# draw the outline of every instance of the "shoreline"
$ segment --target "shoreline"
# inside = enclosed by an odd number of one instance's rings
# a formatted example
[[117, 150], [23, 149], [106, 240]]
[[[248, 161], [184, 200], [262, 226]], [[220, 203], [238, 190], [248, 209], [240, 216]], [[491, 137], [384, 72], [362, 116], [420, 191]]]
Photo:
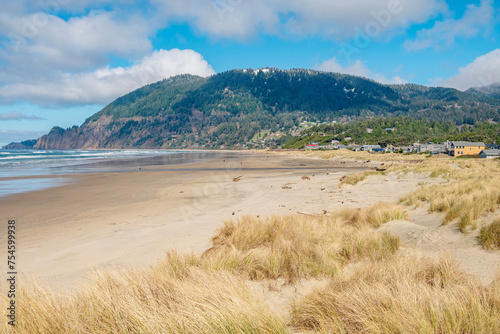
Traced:
[[[128, 156], [124, 155], [110, 156], [88, 156], [84, 154], [80, 156], [61, 156], [61, 159], [54, 159], [52, 154], [46, 156], [35, 154], [32, 159], [25, 159], [19, 160], [16, 154], [11, 157], [7, 157], [7, 166], [0, 165], [1, 172], [0, 179], [0, 200], [10, 195], [47, 189], [64, 185], [59, 182], [48, 183], [52, 180], [57, 181], [67, 176], [72, 177], [93, 173], [135, 172], [138, 166], [160, 169], [171, 166], [183, 166], [195, 162], [202, 162], [208, 159], [220, 158], [234, 159], [237, 154], [226, 152], [210, 152], [178, 151], [166, 150], [161, 153], [158, 149], [157, 154]], [[10, 159], [18, 160], [24, 162], [17, 166], [9, 165]], [[79, 150], [60, 150], [60, 152], [69, 152], [74, 153]], [[19, 150], [20, 152], [29, 151], [27, 157], [35, 150]], [[137, 152], [133, 150], [115, 150], [123, 152]], [[95, 150], [106, 154], [107, 150]], [[32, 180], [31, 183], [22, 182]], [[143, 150], [147, 152], [152, 150]]]

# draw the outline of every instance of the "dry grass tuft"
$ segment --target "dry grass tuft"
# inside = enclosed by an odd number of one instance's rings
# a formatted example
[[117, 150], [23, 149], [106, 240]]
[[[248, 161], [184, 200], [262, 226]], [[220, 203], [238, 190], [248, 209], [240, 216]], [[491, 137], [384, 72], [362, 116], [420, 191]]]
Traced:
[[319, 217], [289, 216], [285, 217], [275, 216], [263, 219], [252, 217], [244, 217], [237, 222], [229, 221], [217, 233], [213, 240], [213, 247], [205, 253], [203, 258], [210, 268], [228, 270], [235, 273], [242, 273], [255, 280], [284, 278], [290, 282], [303, 278], [329, 276], [334, 276], [347, 262], [361, 259], [365, 257], [382, 258], [395, 252], [399, 246], [399, 239], [386, 234], [375, 233], [374, 228], [394, 219], [403, 219], [407, 217], [405, 211], [398, 206], [382, 203], [363, 210], [351, 209], [333, 212], [331, 216]]
[[479, 236], [479, 240], [484, 249], [489, 250], [500, 250], [500, 219], [498, 219], [488, 226], [482, 228]]
[[357, 226], [368, 225], [377, 228], [386, 223], [395, 220], [408, 220], [409, 218], [408, 212], [399, 206], [387, 203], [379, 203], [379, 204], [363, 209], [342, 209], [337, 212], [348, 224]]
[[301, 329], [323, 333], [500, 333], [500, 276], [490, 287], [482, 287], [472, 278], [459, 269], [457, 263], [447, 258], [437, 260], [407, 255], [400, 255], [380, 261], [368, 263], [352, 273], [334, 278], [328, 286], [314, 291], [292, 306], [292, 321], [294, 326]]
[[285, 322], [271, 311], [261, 300], [255, 298], [241, 279], [226, 272], [213, 272], [202, 269], [196, 266], [200, 261], [199, 256], [190, 255], [182, 256], [171, 252], [165, 261], [150, 269], [144, 270], [125, 270], [117, 272], [103, 271], [96, 271], [88, 285], [74, 295], [60, 297], [46, 289], [38, 286], [26, 287], [20, 290], [17, 333], [288, 333]]
[[383, 175], [383, 172], [370, 171], [366, 171], [366, 172], [354, 174], [349, 174], [342, 177], [340, 181], [339, 188], [345, 185], [356, 185], [360, 182], [364, 181], [367, 177], [375, 175]]

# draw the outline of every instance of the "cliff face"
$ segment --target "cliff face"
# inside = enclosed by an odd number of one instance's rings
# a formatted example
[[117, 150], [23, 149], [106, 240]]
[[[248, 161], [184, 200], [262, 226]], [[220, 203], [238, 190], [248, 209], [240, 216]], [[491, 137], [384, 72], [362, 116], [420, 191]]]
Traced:
[[111, 121], [112, 117], [108, 116], [103, 116], [96, 120], [86, 123], [81, 127], [75, 127], [65, 130], [58, 127], [53, 128], [48, 134], [41, 137], [33, 147], [35, 149], [94, 149], [101, 148], [104, 140], [108, 134], [106, 130], [107, 127]]

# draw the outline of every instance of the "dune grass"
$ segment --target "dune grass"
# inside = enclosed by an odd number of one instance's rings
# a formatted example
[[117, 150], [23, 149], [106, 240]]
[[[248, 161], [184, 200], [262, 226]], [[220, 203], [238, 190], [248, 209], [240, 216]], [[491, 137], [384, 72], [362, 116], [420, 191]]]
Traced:
[[317, 289], [293, 304], [291, 313], [293, 326], [299, 329], [323, 333], [500, 333], [500, 277], [488, 287], [482, 287], [472, 277], [460, 270], [457, 263], [447, 258], [437, 260], [405, 254], [400, 255], [365, 264], [350, 274], [339, 275], [333, 279], [327, 287]]
[[[440, 178], [448, 182], [444, 184], [424, 186], [402, 197], [399, 202], [408, 206], [418, 207], [425, 204], [429, 204], [429, 212], [438, 212], [443, 214], [443, 225], [456, 221], [461, 231], [467, 233], [471, 228], [475, 229], [479, 226], [478, 221], [483, 215], [494, 212], [500, 208], [500, 165], [498, 161], [486, 159], [474, 159], [460, 160], [444, 157], [437, 157], [427, 158], [420, 156], [412, 156], [415, 160], [409, 160], [408, 155], [402, 158], [383, 172], [367, 171], [360, 173], [347, 175], [342, 178], [339, 187], [346, 185], [355, 185], [369, 177], [375, 175], [391, 173], [398, 173], [402, 174], [417, 173], [427, 174], [432, 178]], [[366, 158], [366, 151], [363, 155], [358, 152], [345, 153], [336, 153], [322, 152], [317, 155], [324, 157], [334, 157], [338, 155], [348, 157], [359, 154], [358, 158]], [[379, 161], [388, 161], [383, 159]]]
[[348, 174], [344, 176], [340, 179], [339, 188], [345, 185], [356, 185], [360, 182], [364, 181], [367, 178], [374, 175], [383, 175], [383, 172], [369, 171], [364, 171], [366, 172], [352, 174]]
[[[291, 154], [301, 154], [311, 156], [315, 156], [324, 159], [348, 159], [362, 161], [396, 162], [421, 162], [429, 158], [424, 155], [419, 155], [391, 154], [375, 154], [367, 152], [361, 151], [356, 152], [354, 151], [343, 149], [338, 150], [324, 151], [303, 152], [297, 151], [285, 152]], [[433, 157], [430, 159], [441, 159], [441, 157]]]
[[498, 219], [489, 225], [482, 228], [479, 237], [479, 241], [485, 250], [500, 250], [500, 219]]
[[285, 321], [272, 312], [261, 300], [255, 298], [241, 279], [226, 272], [214, 272], [201, 269], [197, 266], [200, 260], [199, 256], [170, 253], [164, 261], [147, 270], [96, 271], [87, 286], [79, 289], [77, 293], [59, 297], [46, 288], [31, 285], [20, 290], [19, 301], [17, 333], [208, 333], [288, 333]]
[[[444, 214], [443, 223], [447, 224], [457, 219], [459, 228], [463, 233], [467, 232], [469, 227], [475, 229], [478, 225], [478, 219], [483, 215], [494, 212], [500, 208], [500, 164], [494, 161], [482, 160], [468, 160], [466, 161], [461, 161], [456, 165], [441, 165], [435, 166], [433, 172], [444, 177], [449, 179], [449, 183], [440, 185], [425, 186], [407, 195], [400, 199], [400, 203], [407, 205], [416, 207], [424, 204], [429, 204], [429, 212], [439, 212]], [[433, 166], [425, 166], [428, 171], [433, 169]]]
[[[238, 221], [228, 221], [213, 237], [213, 247], [202, 255], [170, 252], [164, 260], [149, 268], [113, 271], [109, 270], [96, 270], [87, 284], [73, 293], [56, 294], [48, 288], [33, 284], [24, 284], [19, 290], [18, 322], [16, 328], [16, 333], [289, 333], [286, 321], [250, 292], [245, 280], [284, 278], [288, 283], [310, 277], [335, 277], [347, 263], [357, 262], [367, 259], [383, 259], [394, 254], [399, 246], [399, 239], [389, 235], [376, 232], [375, 227], [396, 217], [405, 216], [404, 208], [384, 203], [362, 210], [343, 210], [328, 216], [309, 217], [296, 215], [284, 217], [273, 216], [261, 219], [246, 216]], [[0, 306], [6, 305], [6, 297], [3, 293], [0, 297]], [[6, 321], [0, 325], [0, 332], [6, 332]]]
[[297, 215], [284, 217], [274, 216], [263, 219], [252, 217], [244, 217], [239, 222], [229, 221], [217, 233], [212, 240], [214, 246], [204, 254], [204, 258], [211, 268], [245, 273], [251, 279], [271, 279], [284, 278], [290, 282], [303, 278], [333, 276], [348, 262], [360, 259], [364, 257], [381, 258], [393, 253], [399, 248], [399, 240], [387, 234], [375, 233], [374, 229], [382, 224], [395, 219], [404, 219], [408, 215], [401, 207], [385, 203], [381, 203], [365, 209], [349, 209], [336, 211], [329, 216], [310, 217]]

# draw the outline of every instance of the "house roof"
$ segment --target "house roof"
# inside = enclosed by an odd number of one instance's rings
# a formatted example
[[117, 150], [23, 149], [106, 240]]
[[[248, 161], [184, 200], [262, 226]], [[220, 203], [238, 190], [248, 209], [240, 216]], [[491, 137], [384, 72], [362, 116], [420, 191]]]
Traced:
[[484, 146], [486, 145], [482, 142], [451, 142], [453, 146]]
[[481, 154], [483, 154], [491, 156], [500, 156], [500, 150], [498, 149], [494, 149], [490, 150], [485, 150], [481, 151], [480, 155]]

